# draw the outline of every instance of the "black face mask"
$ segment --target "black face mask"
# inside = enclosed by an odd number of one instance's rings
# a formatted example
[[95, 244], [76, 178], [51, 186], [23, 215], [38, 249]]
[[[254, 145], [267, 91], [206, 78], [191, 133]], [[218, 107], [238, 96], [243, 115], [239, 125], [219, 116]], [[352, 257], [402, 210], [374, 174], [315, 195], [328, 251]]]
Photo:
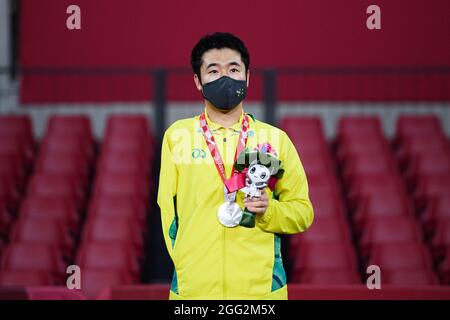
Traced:
[[231, 78], [227, 76], [223, 76], [218, 79], [203, 85], [203, 97], [219, 109], [226, 110], [230, 110], [237, 106], [246, 96], [246, 80], [236, 80]]

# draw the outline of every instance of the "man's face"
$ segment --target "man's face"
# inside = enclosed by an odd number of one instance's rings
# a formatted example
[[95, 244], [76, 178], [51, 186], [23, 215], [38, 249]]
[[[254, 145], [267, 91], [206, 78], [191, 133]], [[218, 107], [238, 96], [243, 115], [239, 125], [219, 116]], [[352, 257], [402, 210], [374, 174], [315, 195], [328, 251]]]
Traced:
[[249, 81], [249, 73], [245, 70], [245, 66], [241, 59], [239, 52], [228, 48], [221, 49], [212, 49], [207, 51], [203, 54], [202, 63], [200, 70], [201, 78], [201, 83], [196, 74], [194, 76], [194, 80], [198, 90], [202, 91], [202, 85], [218, 79], [225, 75], [236, 80], [247, 80], [247, 88]]

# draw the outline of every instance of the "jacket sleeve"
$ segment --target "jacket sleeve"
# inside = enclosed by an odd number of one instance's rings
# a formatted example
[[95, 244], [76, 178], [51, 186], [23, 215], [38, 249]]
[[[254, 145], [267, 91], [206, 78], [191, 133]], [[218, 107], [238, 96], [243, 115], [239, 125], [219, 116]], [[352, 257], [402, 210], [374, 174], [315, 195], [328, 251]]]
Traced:
[[169, 138], [168, 137], [169, 133], [166, 130], [162, 143], [160, 172], [157, 202], [160, 208], [162, 227], [164, 238], [170, 256], [172, 259], [173, 246], [174, 246], [178, 223], [177, 219], [176, 210], [177, 178], [177, 168], [171, 151]]
[[286, 134], [283, 131], [282, 138], [282, 143], [280, 153], [280, 159], [283, 163], [285, 171], [283, 176], [277, 183], [273, 195], [269, 200], [268, 208], [264, 214], [256, 219], [258, 226], [265, 231], [282, 234], [293, 234], [305, 231], [311, 226], [314, 218], [313, 208], [308, 193], [308, 184], [304, 169], [294, 145]]

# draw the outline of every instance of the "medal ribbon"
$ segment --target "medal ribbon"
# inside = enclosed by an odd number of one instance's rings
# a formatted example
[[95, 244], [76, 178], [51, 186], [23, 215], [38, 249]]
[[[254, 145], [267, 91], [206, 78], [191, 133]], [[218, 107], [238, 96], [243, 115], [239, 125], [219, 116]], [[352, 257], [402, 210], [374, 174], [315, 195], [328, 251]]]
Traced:
[[[206, 118], [205, 113], [202, 113], [199, 118], [200, 124], [205, 140], [218, 172], [224, 184], [230, 193], [238, 190], [230, 185], [232, 178], [239, 173], [237, 170], [233, 169], [231, 176], [229, 180], [226, 179], [226, 175], [225, 168], [220, 152], [213, 136], [209, 128]], [[234, 161], [235, 163], [238, 156], [245, 148], [247, 142], [249, 125], [249, 120], [248, 115], [244, 113], [242, 121], [241, 130], [238, 141], [234, 157]]]

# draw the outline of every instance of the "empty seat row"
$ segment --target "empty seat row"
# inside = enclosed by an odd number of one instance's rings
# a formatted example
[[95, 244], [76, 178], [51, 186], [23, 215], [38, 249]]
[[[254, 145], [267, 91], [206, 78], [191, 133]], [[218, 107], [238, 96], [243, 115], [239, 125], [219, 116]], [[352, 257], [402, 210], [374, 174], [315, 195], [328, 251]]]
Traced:
[[32, 165], [35, 149], [35, 142], [33, 136], [32, 123], [30, 117], [19, 115], [2, 115], [0, 118], [0, 241], [4, 241], [7, 237], [12, 223], [17, 213], [17, 209], [25, 191], [25, 188]]
[[[345, 206], [342, 200], [341, 191], [336, 174], [336, 170], [329, 146], [324, 134], [320, 119], [316, 117], [291, 117], [283, 120], [280, 125], [288, 134], [296, 147], [307, 174], [311, 201], [314, 208], [315, 216], [314, 223], [308, 231], [302, 234], [297, 234], [290, 237], [289, 248], [289, 254], [292, 272], [288, 281], [313, 284], [348, 284], [359, 283], [361, 280], [358, 273], [355, 253], [352, 243], [351, 234], [347, 220]], [[313, 251], [317, 249], [320, 255], [327, 255], [326, 251], [321, 253], [320, 249], [331, 248], [335, 250], [331, 259], [315, 257]], [[343, 263], [337, 265], [338, 260]]]
[[[4, 250], [0, 272], [3, 285], [26, 285], [30, 283], [36, 285], [48, 285], [63, 284], [66, 276], [66, 267], [73, 263], [80, 229], [83, 219], [83, 214], [87, 201], [91, 166], [95, 156], [95, 145], [92, 137], [89, 118], [84, 116], [51, 116], [48, 121], [46, 132], [37, 150], [32, 173], [25, 189], [25, 195], [20, 203], [17, 216], [8, 235], [8, 244]], [[27, 275], [21, 278], [20, 273]]]
[[121, 285], [139, 283], [144, 254], [144, 243], [147, 232], [147, 216], [149, 199], [154, 189], [150, 182], [154, 157], [154, 142], [150, 132], [147, 118], [140, 116], [113, 116], [108, 120], [96, 167], [96, 175], [93, 185], [91, 199], [88, 206], [87, 215], [82, 234], [76, 261], [85, 272], [84, 285], [83, 290], [88, 297], [95, 297], [102, 288], [114, 285]]
[[[416, 219], [414, 203], [411, 197], [404, 179], [405, 165], [415, 175], [421, 171], [421, 164], [425, 163], [421, 156], [411, 157], [408, 150], [419, 150], [420, 148], [409, 146], [404, 148], [399, 147], [408, 140], [408, 133], [414, 131], [405, 118], [400, 117], [398, 121], [397, 138], [393, 148], [382, 132], [381, 123], [378, 117], [370, 116], [362, 117], [345, 117], [340, 120], [337, 142], [337, 157], [342, 171], [342, 175], [347, 194], [354, 234], [363, 270], [370, 265], [378, 265], [387, 277], [383, 280], [389, 284], [437, 284], [437, 275], [433, 267], [433, 260], [424, 241], [425, 237], [419, 221]], [[422, 133], [435, 130], [423, 129]], [[414, 133], [416, 137], [421, 136]]]

